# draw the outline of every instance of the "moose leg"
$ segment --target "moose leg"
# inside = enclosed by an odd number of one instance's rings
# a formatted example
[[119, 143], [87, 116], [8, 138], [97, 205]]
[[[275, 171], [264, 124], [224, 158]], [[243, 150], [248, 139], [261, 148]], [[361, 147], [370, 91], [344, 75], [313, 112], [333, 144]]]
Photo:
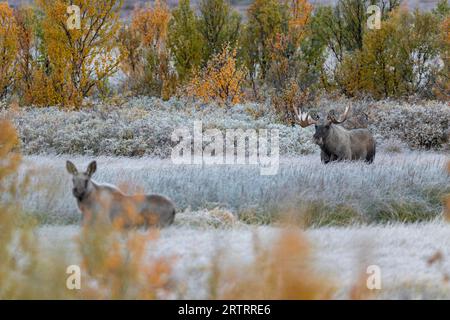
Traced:
[[350, 148], [345, 148], [345, 149], [339, 152], [336, 156], [336, 161], [341, 161], [350, 160], [352, 159], [351, 155], [351, 151]]
[[338, 159], [338, 157], [336, 155], [332, 154], [330, 156], [330, 162], [335, 161], [339, 160]]
[[322, 163], [326, 164], [330, 162], [331, 160], [330, 155], [329, 155], [323, 151], [321, 151], [321, 159]]
[[366, 156], [366, 162], [370, 164], [373, 163], [375, 156], [376, 149], [375, 144], [375, 142], [372, 147], [369, 150]]

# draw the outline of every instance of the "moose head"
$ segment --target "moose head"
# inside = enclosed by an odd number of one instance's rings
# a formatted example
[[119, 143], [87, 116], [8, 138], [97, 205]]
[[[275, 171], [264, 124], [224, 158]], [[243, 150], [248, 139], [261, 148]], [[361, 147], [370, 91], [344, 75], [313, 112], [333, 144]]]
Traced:
[[88, 166], [86, 172], [79, 172], [76, 167], [71, 161], [66, 161], [66, 167], [67, 171], [72, 175], [73, 188], [72, 192], [75, 198], [81, 201], [85, 197], [90, 193], [93, 187], [91, 179], [97, 168], [97, 164], [96, 161], [92, 161]]
[[325, 118], [317, 117], [315, 119], [308, 113], [300, 110], [300, 115], [298, 109], [294, 108], [295, 113], [297, 118], [297, 122], [300, 126], [304, 128], [313, 125], [315, 126], [315, 132], [313, 136], [313, 139], [316, 144], [322, 147], [330, 134], [332, 124], [340, 124], [346, 121], [350, 110], [350, 106], [347, 106], [343, 114], [338, 118], [334, 110], [329, 111]]

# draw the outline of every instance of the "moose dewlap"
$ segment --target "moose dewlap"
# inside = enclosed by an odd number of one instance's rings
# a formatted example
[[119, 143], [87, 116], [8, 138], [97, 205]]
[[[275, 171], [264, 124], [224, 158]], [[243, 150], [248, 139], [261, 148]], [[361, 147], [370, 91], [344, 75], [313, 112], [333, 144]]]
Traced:
[[155, 194], [149, 195], [127, 195], [122, 192], [116, 187], [112, 185], [97, 183], [91, 179], [97, 168], [95, 160], [89, 164], [86, 172], [79, 172], [73, 162], [67, 161], [66, 166], [67, 171], [72, 175], [73, 187], [72, 192], [77, 201], [78, 206], [83, 216], [83, 223], [105, 222], [105, 218], [117, 226], [126, 228], [133, 227], [164, 227], [172, 224], [175, 217], [175, 207], [172, 201], [164, 196]]

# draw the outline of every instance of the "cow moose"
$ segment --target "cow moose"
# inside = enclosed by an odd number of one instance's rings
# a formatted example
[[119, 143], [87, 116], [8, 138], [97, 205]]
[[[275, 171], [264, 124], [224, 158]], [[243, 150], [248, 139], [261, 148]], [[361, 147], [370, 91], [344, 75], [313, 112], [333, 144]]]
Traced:
[[[92, 176], [95, 172], [97, 168], [97, 164], [95, 160], [89, 164], [86, 172], [79, 172], [76, 167], [71, 161], [66, 161], [66, 169], [72, 176], [73, 187], [72, 192], [77, 201], [78, 206], [82, 214], [84, 223], [92, 223], [100, 221], [106, 221], [117, 222], [119, 226], [124, 228], [137, 227], [164, 227], [172, 224], [175, 217], [175, 207], [172, 201], [164, 196], [155, 194], [151, 195], [127, 195], [121, 192], [117, 187], [107, 184], [100, 184], [93, 181]], [[104, 218], [105, 216], [107, 220], [100, 220]]]
[[294, 107], [294, 111], [296, 116], [296, 121], [301, 127], [305, 128], [315, 124], [315, 132], [313, 136], [313, 140], [321, 149], [321, 161], [326, 164], [333, 161], [356, 160], [363, 160], [368, 163], [372, 163], [375, 157], [376, 147], [375, 139], [368, 129], [358, 129], [346, 130], [341, 124], [346, 121], [351, 107], [347, 106], [344, 112], [340, 117], [336, 117], [334, 111], [330, 111], [325, 119], [319, 117], [315, 119], [308, 113], [300, 110], [300, 115], [298, 109]]

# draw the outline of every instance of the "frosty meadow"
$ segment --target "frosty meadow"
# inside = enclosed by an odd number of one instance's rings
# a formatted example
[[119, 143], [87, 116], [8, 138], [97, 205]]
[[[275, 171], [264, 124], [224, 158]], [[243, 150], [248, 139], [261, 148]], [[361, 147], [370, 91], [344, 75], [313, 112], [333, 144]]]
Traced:
[[273, 175], [277, 174], [279, 166], [279, 131], [276, 129], [266, 130], [268, 129], [227, 129], [225, 134], [218, 129], [207, 129], [203, 131], [203, 123], [200, 121], [194, 121], [192, 134], [188, 127], [177, 128], [171, 135], [172, 141], [178, 144], [172, 149], [171, 158], [173, 163], [181, 165], [191, 164], [196, 165], [216, 165], [220, 164], [229, 165], [259, 165], [261, 175]]
[[[417, 0], [178, 0], [23, 0], [0, 1], [0, 299], [290, 299], [450, 299], [450, 102], [450, 8], [448, 0], [429, 0], [416, 11]], [[181, 302], [175, 313], [213, 318], [217, 312], [273, 314], [266, 304], [215, 310], [206, 305]]]

